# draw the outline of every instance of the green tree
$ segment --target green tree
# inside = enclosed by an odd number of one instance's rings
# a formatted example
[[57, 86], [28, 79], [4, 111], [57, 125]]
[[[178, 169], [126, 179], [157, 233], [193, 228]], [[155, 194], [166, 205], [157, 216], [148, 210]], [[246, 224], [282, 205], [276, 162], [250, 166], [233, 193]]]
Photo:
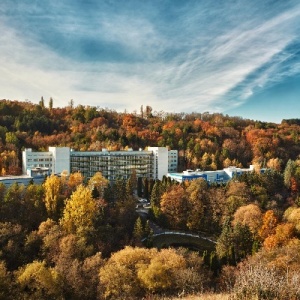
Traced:
[[14, 224], [10, 222], [3, 222], [5, 223], [0, 222], [0, 250], [1, 248], [0, 255], [0, 260], [6, 261], [6, 267], [10, 270], [15, 270], [20, 266], [24, 264], [25, 258], [24, 248], [25, 238], [26, 234], [22, 227], [18, 224]]
[[226, 208], [226, 212], [228, 217], [231, 217], [240, 206], [245, 205], [250, 201], [250, 192], [248, 186], [243, 182], [233, 181], [233, 180], [229, 182], [226, 195], [226, 201], [227, 203]]
[[10, 186], [9, 186], [4, 197], [4, 201], [2, 207], [2, 212], [1, 220], [4, 221], [8, 221], [12, 222], [17, 223], [22, 220], [24, 220], [24, 218], [28, 212], [26, 211], [25, 210], [24, 203], [23, 198], [24, 200], [24, 194], [25, 188], [23, 184], [19, 185], [16, 181]]
[[134, 228], [133, 236], [134, 236], [136, 243], [141, 243], [141, 240], [144, 234], [144, 230], [141, 218], [139, 217], [138, 217], [135, 223]]
[[290, 188], [291, 186], [291, 179], [293, 175], [295, 167], [295, 162], [290, 159], [289, 159], [286, 165], [284, 172], [284, 183], [287, 188]]
[[24, 208], [26, 213], [24, 215], [24, 220], [22, 221], [22, 225], [30, 230], [34, 230], [37, 229], [41, 222], [46, 220], [47, 216], [46, 207], [45, 208], [44, 197], [44, 189], [43, 185], [33, 184], [31, 184], [26, 187], [24, 198]]
[[4, 261], [0, 261], [0, 300], [16, 299], [15, 298], [16, 295], [13, 295], [12, 290], [12, 282], [11, 275], [8, 271], [7, 269]]
[[53, 107], [53, 99], [54, 98], [50, 97], [49, 104], [49, 110], [52, 111]]

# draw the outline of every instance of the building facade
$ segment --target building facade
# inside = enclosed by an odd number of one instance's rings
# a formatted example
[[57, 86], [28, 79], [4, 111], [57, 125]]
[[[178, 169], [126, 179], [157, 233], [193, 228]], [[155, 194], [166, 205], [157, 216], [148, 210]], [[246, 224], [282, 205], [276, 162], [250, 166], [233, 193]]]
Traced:
[[[211, 183], [224, 183], [230, 180], [235, 176], [238, 176], [244, 173], [249, 172], [253, 172], [254, 170], [254, 166], [250, 165], [249, 169], [235, 167], [233, 166], [226, 168], [222, 170], [213, 171], [189, 170], [184, 171], [181, 173], [168, 173], [167, 177], [169, 177], [173, 180], [180, 182], [188, 181], [193, 180], [198, 178], [202, 178], [208, 182]], [[261, 174], [262, 173], [267, 169], [260, 169]]]
[[169, 150], [168, 155], [168, 171], [169, 173], [173, 172], [177, 172], [178, 164], [178, 150]]
[[[105, 177], [111, 181], [121, 178], [127, 179], [134, 171], [138, 177], [143, 177], [157, 179], [162, 179], [162, 177], [175, 170], [175, 164], [177, 169], [177, 150], [168, 151], [167, 147], [150, 147], [146, 150], [135, 151], [131, 150], [125, 151], [109, 151], [104, 149], [101, 151], [74, 151], [67, 147], [49, 147], [49, 152], [33, 152], [32, 149], [25, 149], [22, 154], [22, 164], [23, 174], [28, 174], [32, 169], [41, 168], [48, 168], [50, 174], [60, 174], [63, 172], [71, 173], [80, 171], [86, 179], [90, 178], [97, 172], [101, 172]], [[169, 170], [170, 160], [172, 161], [172, 168]]]
[[95, 173], [100, 171], [104, 177], [111, 181], [121, 178], [128, 179], [134, 170], [135, 170], [137, 177], [142, 177], [153, 178], [154, 174], [153, 159], [153, 151], [112, 151], [92, 152], [70, 151], [70, 169], [71, 173], [80, 171], [85, 178], [91, 178]]

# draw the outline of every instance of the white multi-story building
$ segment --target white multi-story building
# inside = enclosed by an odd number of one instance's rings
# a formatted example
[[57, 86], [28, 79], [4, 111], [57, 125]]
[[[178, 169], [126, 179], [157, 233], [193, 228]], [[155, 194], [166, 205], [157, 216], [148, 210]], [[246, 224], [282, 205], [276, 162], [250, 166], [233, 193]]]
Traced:
[[38, 168], [44, 168], [42, 169], [48, 168], [50, 174], [59, 174], [64, 171], [70, 172], [70, 147], [49, 147], [49, 152], [34, 152], [31, 148], [25, 149], [22, 153], [22, 168], [23, 174], [27, 174], [30, 170]]
[[[160, 179], [168, 173], [174, 171], [174, 163], [177, 167], [177, 151], [172, 150], [170, 151], [165, 147], [150, 147], [146, 150], [135, 151], [131, 150], [125, 151], [109, 151], [104, 149], [101, 151], [73, 151], [68, 147], [49, 147], [49, 152], [33, 152], [32, 149], [26, 149], [23, 153], [22, 165], [23, 169], [23, 174], [29, 174], [30, 170], [38, 168], [48, 168], [50, 174], [60, 174], [63, 172], [71, 173], [80, 171], [86, 179], [91, 178], [95, 173], [100, 171], [106, 178], [112, 181], [118, 178], [129, 178], [134, 169], [138, 177], [144, 177], [156, 179]], [[171, 169], [168, 168], [172, 165]]]

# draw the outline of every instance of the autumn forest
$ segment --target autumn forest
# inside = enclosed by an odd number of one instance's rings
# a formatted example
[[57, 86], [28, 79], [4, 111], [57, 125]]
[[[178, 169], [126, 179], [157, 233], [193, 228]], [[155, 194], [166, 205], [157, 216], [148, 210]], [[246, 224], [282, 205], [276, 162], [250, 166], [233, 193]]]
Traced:
[[[9, 188], [0, 183], [0, 299], [171, 299], [195, 295], [221, 295], [225, 299], [300, 299], [300, 119], [284, 120], [279, 124], [251, 120], [215, 113], [169, 113], [155, 110], [149, 106], [141, 106], [138, 112], [117, 112], [106, 108], [75, 105], [72, 100], [67, 107], [54, 107], [53, 99], [46, 100], [42, 97], [38, 105], [28, 102], [0, 100], [0, 176], [21, 174], [21, 153], [26, 147], [38, 151], [47, 151], [49, 146], [67, 146], [80, 151], [137, 149], [149, 146], [163, 146], [178, 150], [178, 171], [189, 169], [216, 170], [230, 166], [247, 167], [254, 164], [254, 171], [235, 178], [226, 184], [209, 184], [202, 179], [181, 183], [174, 182], [167, 178], [160, 180], [137, 178], [134, 172], [128, 180], [120, 179], [111, 184], [99, 171], [88, 181], [79, 173], [58, 177], [53, 175], [46, 178], [42, 185], [31, 184], [27, 186], [13, 184]], [[215, 244], [210, 251], [197, 251], [181, 247], [154, 247], [154, 224], [164, 229], [201, 234], [210, 238]], [[136, 212], [137, 197], [145, 198], [150, 202], [147, 219]], [[266, 168], [266, 172], [260, 173], [259, 168]]]

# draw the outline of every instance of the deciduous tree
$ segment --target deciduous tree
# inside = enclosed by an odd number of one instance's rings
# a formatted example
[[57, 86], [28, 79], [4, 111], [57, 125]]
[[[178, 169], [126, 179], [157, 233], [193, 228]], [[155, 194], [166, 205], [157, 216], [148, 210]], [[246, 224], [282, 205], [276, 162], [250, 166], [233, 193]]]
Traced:
[[186, 220], [188, 216], [188, 203], [187, 196], [186, 192], [181, 185], [172, 185], [168, 190], [168, 191], [163, 194], [161, 200], [161, 210], [163, 214], [166, 218], [169, 226], [174, 229], [186, 229]]
[[60, 196], [61, 188], [61, 183], [60, 178], [54, 175], [49, 176], [51, 177], [47, 177], [46, 181], [44, 182], [45, 196], [44, 200], [45, 202], [45, 206], [49, 217], [54, 218], [56, 221], [59, 217], [59, 212], [61, 208], [62, 204], [62, 200]]
[[75, 191], [71, 196], [70, 199], [66, 200], [66, 205], [60, 222], [63, 228], [69, 233], [76, 233], [80, 235], [85, 235], [95, 230], [94, 223], [96, 220], [98, 212], [97, 202], [92, 198], [91, 190], [87, 187], [82, 186], [84, 185], [79, 185]]

